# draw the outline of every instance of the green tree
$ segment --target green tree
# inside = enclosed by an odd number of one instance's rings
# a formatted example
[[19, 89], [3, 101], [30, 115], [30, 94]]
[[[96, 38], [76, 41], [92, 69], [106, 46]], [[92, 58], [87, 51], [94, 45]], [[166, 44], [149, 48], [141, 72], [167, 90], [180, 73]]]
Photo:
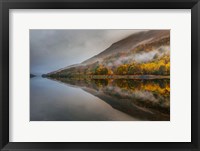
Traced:
[[159, 73], [162, 75], [164, 75], [166, 70], [166, 67], [163, 65], [162, 64], [159, 68]]
[[128, 65], [126, 64], [122, 65], [121, 65], [117, 68], [115, 73], [119, 75], [126, 75], [128, 72]]
[[141, 74], [141, 72], [138, 66], [139, 65], [133, 64], [129, 66], [128, 69], [128, 74], [133, 75]]
[[98, 75], [107, 75], [108, 73], [108, 69], [105, 67], [101, 65], [100, 65], [96, 67], [95, 70], [95, 74]]

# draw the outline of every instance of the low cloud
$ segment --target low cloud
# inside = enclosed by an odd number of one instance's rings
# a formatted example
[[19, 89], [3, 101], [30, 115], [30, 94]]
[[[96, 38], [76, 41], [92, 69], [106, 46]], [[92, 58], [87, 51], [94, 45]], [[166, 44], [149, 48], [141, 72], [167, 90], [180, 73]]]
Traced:
[[34, 29], [30, 31], [30, 63], [31, 73], [36, 74], [41, 74], [50, 72], [70, 65], [75, 64], [82, 62], [91, 57], [103, 51], [107, 48], [113, 43], [122, 39], [134, 33], [142, 31], [143, 30], [42, 30], [44, 29], [38, 30]]
[[108, 63], [108, 66], [118, 66], [122, 64], [132, 63], [133, 62], [142, 63], [150, 61], [154, 59], [154, 57], [158, 57], [158, 58], [163, 56], [164, 55], [168, 54], [170, 53], [169, 49], [170, 50], [169, 46], [162, 46], [158, 48], [149, 52], [134, 53], [130, 55], [126, 56], [122, 56]]

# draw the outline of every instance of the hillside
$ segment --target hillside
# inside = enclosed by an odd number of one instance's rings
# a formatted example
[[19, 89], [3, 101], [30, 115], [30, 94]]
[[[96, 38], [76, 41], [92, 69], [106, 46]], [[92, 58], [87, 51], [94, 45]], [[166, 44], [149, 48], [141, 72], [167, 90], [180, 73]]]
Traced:
[[36, 76], [37, 75], [31, 74], [30, 73], [30, 78], [32, 78]]
[[151, 30], [147, 32], [141, 32], [131, 35], [130, 36], [119, 41], [115, 43], [114, 43], [108, 48], [97, 55], [81, 63], [85, 64], [92, 63], [92, 62], [105, 57], [111, 55], [115, 53], [127, 52], [127, 51], [134, 50], [134, 48], [140, 45], [141, 44], [149, 42], [154, 41], [161, 38], [162, 37], [169, 36], [169, 31], [167, 30], [158, 31], [156, 30]]
[[57, 77], [85, 77], [82, 75], [142, 75], [164, 75], [168, 76], [170, 73], [170, 30], [149, 30], [151, 31], [140, 32], [129, 36], [119, 41], [114, 43], [109, 47], [105, 50], [93, 57], [79, 64], [73, 65], [47, 74], [44, 76]]

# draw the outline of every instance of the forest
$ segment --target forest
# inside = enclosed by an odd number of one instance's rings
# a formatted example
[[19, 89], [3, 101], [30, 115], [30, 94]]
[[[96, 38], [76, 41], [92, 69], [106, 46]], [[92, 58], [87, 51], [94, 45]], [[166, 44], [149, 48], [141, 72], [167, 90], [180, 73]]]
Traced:
[[[95, 56], [88, 60], [86, 64], [81, 62], [78, 66], [71, 67], [61, 70], [56, 71], [43, 76], [51, 77], [55, 77], [78, 78], [82, 77], [83, 78], [87, 77], [91, 75], [97, 75], [101, 76], [104, 75], [117, 76], [122, 75], [120, 76], [127, 75], [145, 75], [166, 76], [170, 76], [170, 37], [165, 35], [164, 37], [153, 40], [145, 43], [141, 43], [132, 49], [128, 51], [120, 51], [116, 53], [108, 53], [107, 55], [99, 57]], [[118, 44], [113, 45], [116, 49], [121, 46]]]

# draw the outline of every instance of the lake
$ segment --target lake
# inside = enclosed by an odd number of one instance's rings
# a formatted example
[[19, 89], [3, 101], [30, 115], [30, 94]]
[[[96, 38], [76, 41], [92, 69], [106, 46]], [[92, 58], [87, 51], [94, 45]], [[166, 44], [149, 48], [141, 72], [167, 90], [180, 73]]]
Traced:
[[35, 77], [30, 79], [30, 120], [33, 121], [166, 121], [170, 120], [170, 83], [169, 79], [150, 80], [112, 79], [69, 79], [65, 78], [51, 79], [39, 77]]

